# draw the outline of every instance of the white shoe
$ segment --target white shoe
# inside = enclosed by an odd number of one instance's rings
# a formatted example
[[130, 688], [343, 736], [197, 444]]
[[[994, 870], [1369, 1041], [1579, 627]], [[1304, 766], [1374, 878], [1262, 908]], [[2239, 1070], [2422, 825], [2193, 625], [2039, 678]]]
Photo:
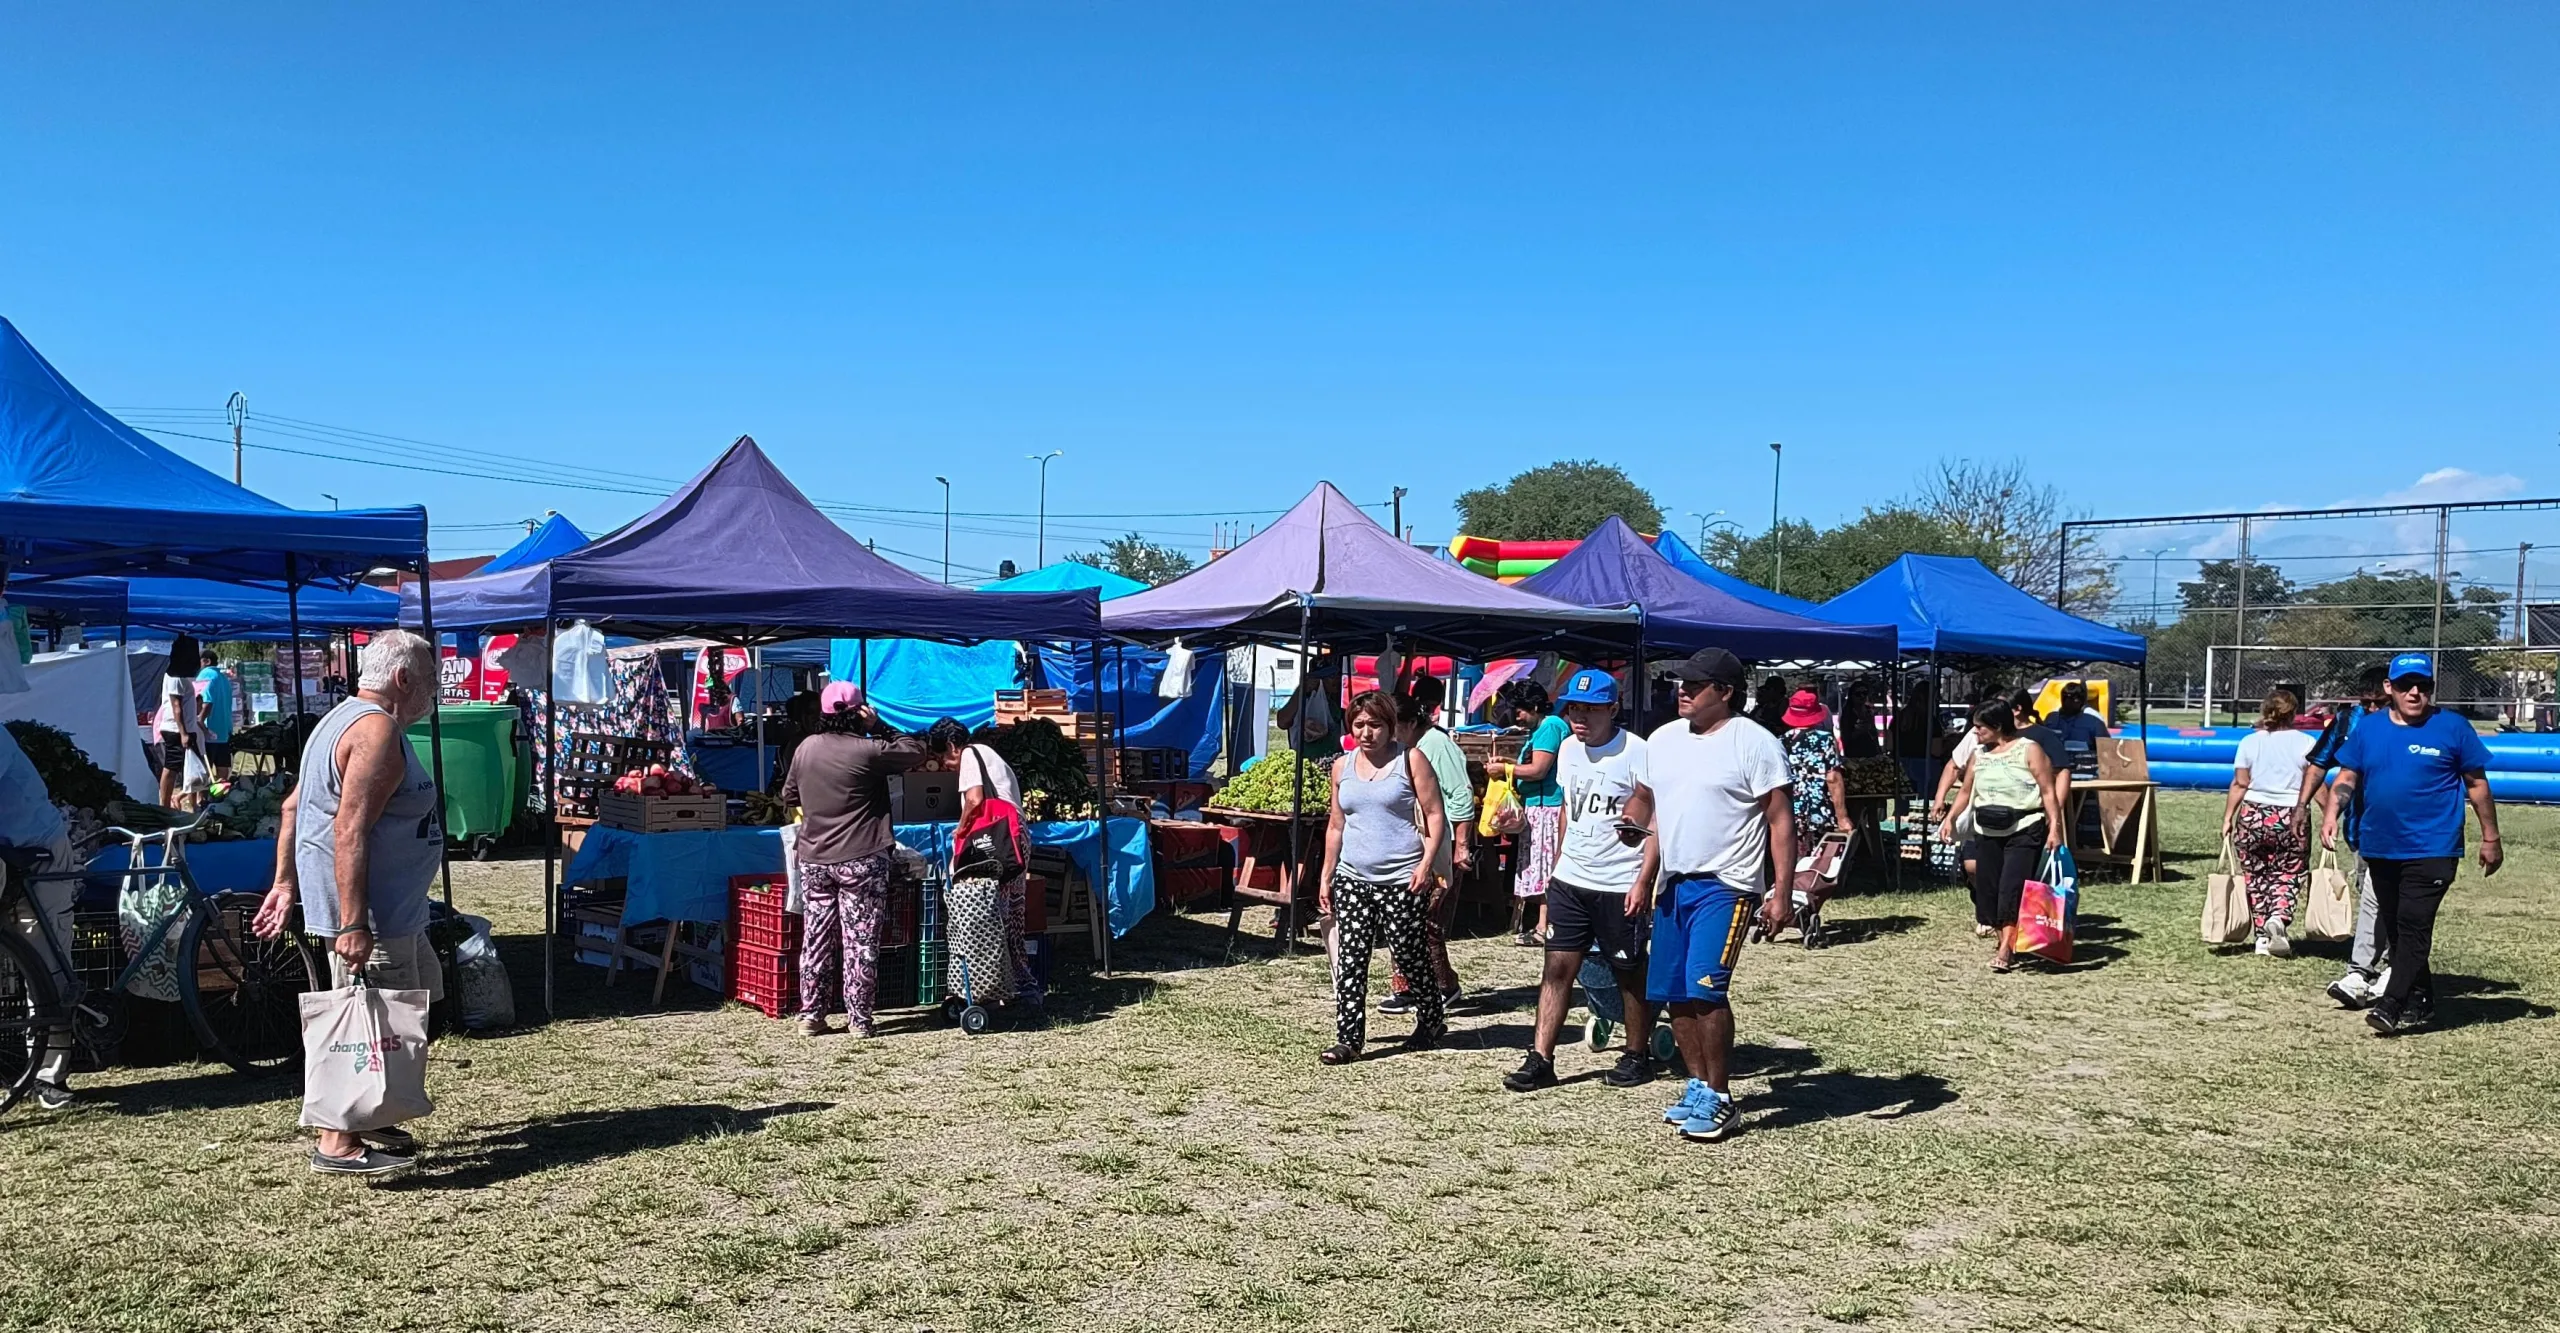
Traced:
[[2356, 1011], [2367, 1007], [2379, 993], [2374, 984], [2358, 972], [2351, 970], [2327, 988], [2327, 994], [2343, 1008]]
[[2257, 937], [2254, 951], [2257, 956], [2274, 956], [2275, 952], [2267, 933], [2262, 930]]
[[2288, 935], [2288, 923], [2282, 918], [2271, 917], [2268, 921], [2263, 942], [2266, 947], [2261, 950], [2281, 959], [2293, 956], [2293, 947]]

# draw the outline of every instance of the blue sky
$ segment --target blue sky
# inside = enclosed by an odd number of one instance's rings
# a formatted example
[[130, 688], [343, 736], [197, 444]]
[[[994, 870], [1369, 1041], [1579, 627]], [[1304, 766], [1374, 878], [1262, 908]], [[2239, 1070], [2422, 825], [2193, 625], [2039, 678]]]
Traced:
[[[1049, 554], [1129, 526], [1199, 549], [1221, 511], [1247, 523], [1328, 477], [1365, 501], [1403, 484], [1419, 536], [1447, 536], [1456, 492], [1562, 456], [1618, 461], [1679, 517], [1719, 509], [1766, 522], [1769, 440], [1788, 442], [1787, 513], [1826, 522], [1894, 496], [1939, 456], [2022, 457], [2097, 514], [2560, 490], [2560, 13], [2542, 5], [2052, 6], [981, 6], [92, 6], [15, 11], [1, 51], [0, 308], [91, 396], [174, 430], [219, 435], [222, 399], [246, 391], [253, 443], [410, 460], [410, 470], [253, 452], [249, 483], [295, 505], [428, 503], [449, 555], [505, 545], [489, 526], [555, 507], [601, 530], [750, 432], [815, 496], [892, 510], [938, 510], [946, 474], [962, 512], [1027, 514], [1047, 450], [1054, 522]], [[962, 570], [1034, 555], [1028, 518], [962, 518]], [[938, 569], [939, 515], [883, 513], [850, 525]], [[441, 447], [376, 451], [293, 421], [395, 435]], [[227, 449], [180, 440], [191, 457], [227, 468]]]

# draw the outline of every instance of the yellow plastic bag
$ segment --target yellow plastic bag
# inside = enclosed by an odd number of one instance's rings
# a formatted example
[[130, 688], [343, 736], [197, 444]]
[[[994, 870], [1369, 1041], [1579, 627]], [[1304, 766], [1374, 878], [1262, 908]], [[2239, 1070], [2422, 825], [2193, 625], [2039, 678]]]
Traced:
[[1489, 778], [1477, 825], [1480, 836], [1487, 838], [1500, 837], [1516, 830], [1520, 823], [1522, 807], [1511, 780], [1506, 777]]

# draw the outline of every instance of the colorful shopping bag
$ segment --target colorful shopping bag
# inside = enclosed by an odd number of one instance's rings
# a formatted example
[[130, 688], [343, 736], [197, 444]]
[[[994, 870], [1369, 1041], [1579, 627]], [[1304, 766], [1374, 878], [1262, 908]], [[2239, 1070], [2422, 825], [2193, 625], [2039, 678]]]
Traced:
[[2069, 963], [2072, 958], [2072, 937], [2067, 900], [2076, 897], [2076, 889], [2057, 890], [2054, 881], [2059, 878], [2056, 860], [2049, 855], [2039, 878], [2031, 878], [2023, 885], [2013, 947], [2016, 951], [2035, 955], [2056, 963]]
[[370, 986], [359, 974], [347, 988], [304, 993], [299, 997], [304, 1051], [305, 1100], [301, 1121], [303, 1126], [357, 1132], [386, 1129], [432, 1113], [435, 1108], [425, 1089], [426, 1032], [430, 992], [421, 989], [383, 990]]

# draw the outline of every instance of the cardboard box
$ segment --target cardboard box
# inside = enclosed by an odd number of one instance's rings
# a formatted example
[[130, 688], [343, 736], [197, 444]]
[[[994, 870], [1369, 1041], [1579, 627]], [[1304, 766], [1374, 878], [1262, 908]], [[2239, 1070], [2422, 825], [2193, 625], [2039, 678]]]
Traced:
[[890, 775], [891, 819], [894, 824], [911, 824], [955, 822], [961, 817], [956, 774], [946, 771], [913, 771]]

